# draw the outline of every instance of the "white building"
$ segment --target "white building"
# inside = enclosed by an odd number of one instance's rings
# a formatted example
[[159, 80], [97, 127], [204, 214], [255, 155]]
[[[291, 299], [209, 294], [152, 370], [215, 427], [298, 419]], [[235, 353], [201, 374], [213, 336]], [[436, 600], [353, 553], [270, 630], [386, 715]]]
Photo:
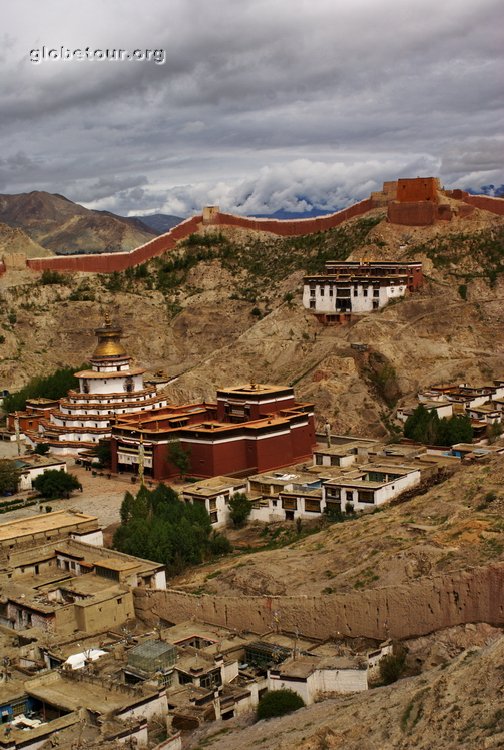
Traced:
[[112, 324], [107, 315], [104, 326], [96, 330], [98, 344], [90, 360], [91, 369], [78, 372], [79, 391], [71, 391], [60, 402], [59, 409], [52, 413], [49, 420], [41, 420], [38, 433], [27, 433], [28, 440], [34, 445], [38, 443], [50, 444], [53, 453], [78, 455], [82, 450], [92, 448], [101, 440], [111, 436], [111, 427], [118, 415], [154, 410], [167, 405], [167, 399], [157, 394], [155, 385], [145, 386], [143, 382], [144, 369], [132, 366], [132, 358], [128, 356], [120, 341], [123, 329]]
[[186, 485], [182, 488], [181, 499], [186, 502], [203, 504], [210, 517], [211, 522], [214, 527], [220, 527], [225, 526], [230, 522], [229, 500], [235, 495], [239, 493], [245, 493], [247, 490], [247, 484], [246, 480], [240, 480], [222, 476], [217, 476], [194, 483]]
[[303, 304], [305, 308], [312, 311], [325, 322], [341, 321], [355, 313], [368, 313], [382, 308], [391, 301], [403, 297], [407, 291], [418, 288], [422, 282], [421, 263], [403, 263], [371, 262], [367, 263], [349, 262], [327, 262], [324, 274], [308, 276], [304, 277]]
[[346, 512], [350, 505], [354, 511], [360, 511], [379, 506], [393, 499], [406, 490], [419, 484], [421, 480], [421, 473], [419, 468], [396, 465], [392, 466], [372, 464], [348, 475], [328, 480], [322, 485], [322, 497], [323, 505], [335, 511]]
[[274, 690], [289, 689], [297, 693], [304, 701], [306, 705], [312, 705], [319, 695], [330, 693], [350, 693], [368, 690], [368, 668], [367, 661], [363, 658], [341, 656], [327, 657], [323, 659], [316, 656], [303, 655], [295, 659], [291, 658], [283, 662], [278, 668], [270, 669], [268, 673], [268, 690]]
[[18, 491], [26, 491], [32, 489], [33, 480], [47, 471], [52, 470], [67, 472], [67, 467], [65, 461], [56, 459], [47, 458], [42, 456], [35, 455], [33, 456], [25, 456], [15, 460], [16, 468], [20, 471], [18, 487]]

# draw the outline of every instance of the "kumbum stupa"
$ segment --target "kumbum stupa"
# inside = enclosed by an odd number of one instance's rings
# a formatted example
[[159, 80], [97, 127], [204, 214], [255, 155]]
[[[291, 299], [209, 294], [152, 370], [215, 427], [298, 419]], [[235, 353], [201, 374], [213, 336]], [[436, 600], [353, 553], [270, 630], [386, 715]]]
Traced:
[[128, 355], [121, 342], [123, 332], [121, 327], [112, 323], [110, 317], [106, 314], [104, 325], [95, 331], [98, 343], [90, 359], [91, 368], [75, 373], [80, 385], [78, 390], [68, 392], [67, 396], [60, 400], [58, 408], [51, 413], [49, 418], [40, 420], [37, 433], [26, 433], [27, 440], [34, 445], [40, 443], [48, 445], [53, 453], [64, 455], [77, 455], [96, 446], [100, 440], [111, 437], [111, 427], [117, 416], [158, 409], [167, 405], [166, 397], [157, 394], [155, 385], [146, 386], [143, 381], [144, 369], [133, 365], [132, 358]]

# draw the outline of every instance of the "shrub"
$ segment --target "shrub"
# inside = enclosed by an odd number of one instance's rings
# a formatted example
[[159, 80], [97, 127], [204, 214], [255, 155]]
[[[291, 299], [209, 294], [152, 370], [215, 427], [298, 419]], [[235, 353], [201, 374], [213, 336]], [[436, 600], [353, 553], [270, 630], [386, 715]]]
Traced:
[[257, 715], [258, 720], [266, 719], [287, 714], [297, 710], [305, 706], [303, 699], [296, 693], [289, 689], [281, 689], [268, 692], [262, 697], [258, 704]]
[[45, 285], [54, 285], [52, 284], [67, 285], [68, 283], [68, 277], [65, 275], [53, 270], [46, 269], [44, 270], [40, 279], [40, 284]]
[[406, 652], [402, 651], [396, 654], [386, 655], [380, 660], [379, 665], [380, 676], [383, 684], [388, 685], [398, 680], [404, 669], [405, 664]]
[[467, 284], [460, 284], [458, 288], [458, 292], [460, 296], [464, 301], [467, 300]]
[[49, 452], [50, 448], [49, 445], [40, 443], [34, 448], [34, 453], [38, 455], [45, 455]]
[[82, 485], [74, 475], [58, 470], [49, 470], [38, 476], [32, 483], [33, 488], [37, 490], [45, 499], [54, 499], [64, 497], [68, 498], [73, 490], [82, 489]]
[[244, 493], [237, 493], [229, 500], [228, 506], [230, 513], [230, 517], [235, 527], [239, 527], [244, 524], [251, 512], [251, 504], [247, 497]]

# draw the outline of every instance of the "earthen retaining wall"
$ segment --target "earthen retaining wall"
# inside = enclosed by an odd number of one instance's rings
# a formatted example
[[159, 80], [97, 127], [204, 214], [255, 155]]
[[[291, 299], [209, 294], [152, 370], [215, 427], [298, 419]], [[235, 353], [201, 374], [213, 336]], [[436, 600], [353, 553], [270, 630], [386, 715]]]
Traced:
[[308, 637], [325, 638], [337, 635], [381, 639], [389, 637], [400, 639], [423, 635], [440, 629], [471, 622], [486, 622], [497, 626], [504, 625], [504, 562], [487, 566], [413, 581], [406, 585], [374, 589], [357, 593], [310, 596], [227, 596], [193, 595], [174, 590], [152, 591], [138, 588], [135, 592], [135, 612], [140, 618], [154, 623], [160, 618], [170, 622], [178, 623], [192, 618], [227, 628], [262, 633], [275, 629], [275, 621], [283, 631], [296, 631]]

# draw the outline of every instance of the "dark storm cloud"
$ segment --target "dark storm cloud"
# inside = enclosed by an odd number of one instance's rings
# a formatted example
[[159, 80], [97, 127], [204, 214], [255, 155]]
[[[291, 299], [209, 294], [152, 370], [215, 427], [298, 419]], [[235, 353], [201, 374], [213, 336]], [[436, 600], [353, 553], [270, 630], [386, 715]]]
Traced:
[[[43, 3], [22, 0], [3, 9], [6, 39], [0, 60], [3, 73], [0, 86], [0, 180], [4, 191], [48, 189], [97, 207], [126, 212], [157, 210], [186, 214], [209, 202], [248, 212], [335, 206], [361, 198], [385, 179], [421, 173], [440, 174], [445, 183], [461, 185], [468, 180], [504, 182], [499, 150], [503, 108], [498, 70], [502, 68], [502, 3], [498, 0], [407, 3], [397, 0], [355, 0], [352, 6], [333, 0], [234, 1], [156, 0], [141, 4], [129, 0], [91, 1], [77, 6], [55, 0]], [[166, 62], [68, 61], [30, 63], [29, 50], [40, 47], [165, 49]], [[27, 164], [10, 165], [9, 160], [24, 153]]]

